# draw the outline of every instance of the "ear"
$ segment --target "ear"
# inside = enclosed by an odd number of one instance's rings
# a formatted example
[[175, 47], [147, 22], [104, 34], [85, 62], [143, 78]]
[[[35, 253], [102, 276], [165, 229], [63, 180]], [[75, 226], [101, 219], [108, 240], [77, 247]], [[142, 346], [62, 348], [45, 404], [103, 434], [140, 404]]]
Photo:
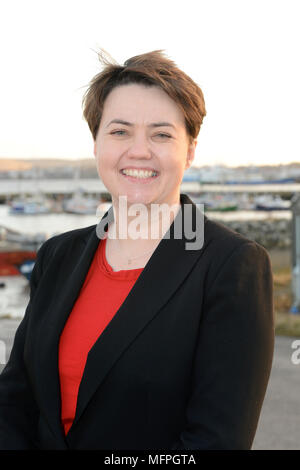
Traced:
[[187, 155], [186, 160], [185, 170], [189, 168], [191, 165], [195, 157], [195, 151], [197, 144], [197, 140], [195, 139], [190, 143], [189, 143]]

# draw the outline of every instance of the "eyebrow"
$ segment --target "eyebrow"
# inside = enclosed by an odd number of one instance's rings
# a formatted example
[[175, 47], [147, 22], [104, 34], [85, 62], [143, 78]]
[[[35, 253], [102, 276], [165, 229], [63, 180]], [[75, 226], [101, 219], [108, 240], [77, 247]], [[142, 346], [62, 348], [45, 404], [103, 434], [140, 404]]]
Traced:
[[[164, 127], [162, 126], [169, 127], [173, 127], [175, 130], [176, 128], [173, 124], [166, 122], [155, 122], [157, 123], [152, 123], [147, 127]], [[113, 119], [113, 120], [109, 122], [109, 123], [106, 127], [113, 123], [121, 124], [127, 126], [133, 126], [133, 123], [119, 119]]]

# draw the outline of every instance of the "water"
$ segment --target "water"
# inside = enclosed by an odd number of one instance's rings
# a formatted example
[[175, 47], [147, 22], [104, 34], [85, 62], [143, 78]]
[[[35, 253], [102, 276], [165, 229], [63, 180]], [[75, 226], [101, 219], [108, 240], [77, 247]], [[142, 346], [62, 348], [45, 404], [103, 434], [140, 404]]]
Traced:
[[[15, 215], [9, 214], [9, 207], [4, 205], [0, 205], [0, 224], [8, 228], [22, 232], [27, 234], [44, 233], [47, 238], [55, 234], [60, 233], [97, 224], [101, 218], [101, 214], [98, 218], [96, 215], [87, 215], [63, 213], [28, 215], [19, 214]], [[288, 219], [291, 219], [292, 215], [291, 210], [266, 211], [244, 210], [236, 210], [238, 211], [220, 212], [205, 211], [209, 218], [223, 221], [244, 220]]]
[[26, 234], [44, 233], [47, 238], [55, 234], [64, 232], [75, 229], [86, 227], [92, 225], [97, 224], [101, 218], [94, 215], [81, 215], [65, 213], [41, 214], [32, 215], [20, 214], [9, 214], [9, 207], [5, 205], [0, 205], [0, 224], [10, 229], [16, 230]]

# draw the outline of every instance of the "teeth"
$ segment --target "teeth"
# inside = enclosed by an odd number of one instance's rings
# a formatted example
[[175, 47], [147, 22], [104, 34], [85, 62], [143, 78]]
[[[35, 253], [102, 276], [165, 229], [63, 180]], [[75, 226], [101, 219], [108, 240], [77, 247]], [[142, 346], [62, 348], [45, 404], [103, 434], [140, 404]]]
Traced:
[[141, 170], [127, 169], [123, 169], [122, 172], [124, 174], [130, 176], [141, 178], [146, 178], [156, 176], [157, 173], [154, 171]]

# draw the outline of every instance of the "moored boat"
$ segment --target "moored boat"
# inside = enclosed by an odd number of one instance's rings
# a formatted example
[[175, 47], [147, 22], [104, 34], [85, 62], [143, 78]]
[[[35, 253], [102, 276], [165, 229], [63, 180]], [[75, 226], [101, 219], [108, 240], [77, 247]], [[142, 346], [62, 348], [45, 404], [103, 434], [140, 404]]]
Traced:
[[35, 262], [36, 256], [36, 251], [24, 250], [15, 250], [11, 251], [0, 251], [0, 276], [18, 276], [23, 275], [29, 280]]
[[17, 214], [22, 214], [26, 215], [43, 214], [51, 212], [51, 208], [50, 204], [45, 201], [32, 199], [22, 199], [18, 200], [14, 200], [9, 202], [9, 213], [14, 215]]
[[34, 266], [37, 251], [41, 245], [46, 239], [46, 235], [41, 233], [30, 235], [32, 234], [25, 234], [1, 225], [0, 228], [0, 276], [23, 276], [28, 280], [30, 279], [31, 273]]
[[283, 200], [280, 196], [276, 195], [277, 196], [267, 195], [262, 195], [255, 198], [255, 209], [258, 210], [270, 211], [275, 210], [289, 210], [291, 207], [291, 202], [287, 200]]

